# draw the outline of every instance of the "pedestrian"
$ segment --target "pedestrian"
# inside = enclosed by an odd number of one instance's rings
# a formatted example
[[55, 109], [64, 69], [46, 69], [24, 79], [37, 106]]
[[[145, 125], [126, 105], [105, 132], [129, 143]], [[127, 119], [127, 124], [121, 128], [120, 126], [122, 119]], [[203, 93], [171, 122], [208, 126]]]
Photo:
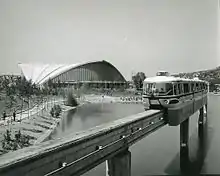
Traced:
[[14, 121], [16, 121], [16, 113], [14, 109], [13, 116]]
[[6, 118], [6, 111], [4, 111], [3, 114], [3, 120], [7, 119]]

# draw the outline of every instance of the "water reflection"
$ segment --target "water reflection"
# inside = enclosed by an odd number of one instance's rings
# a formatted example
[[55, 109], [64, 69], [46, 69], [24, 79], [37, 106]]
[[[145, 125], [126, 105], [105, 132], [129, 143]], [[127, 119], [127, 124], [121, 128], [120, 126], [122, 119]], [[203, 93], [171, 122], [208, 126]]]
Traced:
[[61, 138], [63, 137], [61, 136], [72, 134], [76, 132], [89, 129], [98, 125], [116, 120], [120, 118], [134, 114], [136, 114], [144, 111], [142, 105], [138, 104], [122, 104], [106, 103], [100, 104], [96, 103], [98, 104], [86, 104], [82, 106], [80, 106], [68, 112], [66, 117], [61, 121], [57, 128], [53, 133], [51, 136], [52, 139]]
[[[209, 146], [209, 145], [211, 142], [212, 137], [209, 135], [208, 134], [208, 119], [207, 119], [203, 122], [206, 122], [202, 125], [199, 125], [198, 129], [197, 138], [199, 140], [195, 140], [193, 141], [197, 141], [197, 147], [198, 145], [197, 151], [195, 151], [196, 156], [194, 160], [192, 160], [188, 163], [189, 167], [188, 171], [190, 172], [187, 172], [194, 175], [199, 174], [200, 174], [201, 171], [203, 166], [205, 157], [206, 157]], [[193, 134], [192, 139], [194, 139], [195, 134], [194, 136]]]
[[[189, 157], [190, 161], [184, 164], [188, 167], [186, 174], [180, 172], [180, 154], [178, 153], [170, 163], [166, 169], [165, 168], [165, 173], [171, 175], [175, 173], [175, 174], [182, 175], [186, 175], [190, 174], [192, 175], [196, 175], [200, 174], [204, 163], [204, 160], [207, 154], [212, 138], [212, 134], [213, 134], [209, 127], [208, 122], [208, 118], [203, 125], [204, 126], [198, 127], [198, 124], [197, 125], [190, 136], [189, 143]], [[190, 119], [191, 121], [195, 118], [197, 120], [194, 120], [197, 124], [198, 122], [198, 118], [193, 117]], [[193, 124], [196, 125], [195, 123], [191, 123], [191, 129]]]
[[66, 125], [68, 128], [71, 127], [72, 122], [74, 114], [76, 113], [77, 109], [76, 108], [74, 109], [70, 109], [72, 110], [68, 111], [66, 118], [66, 119], [65, 122], [66, 120]]

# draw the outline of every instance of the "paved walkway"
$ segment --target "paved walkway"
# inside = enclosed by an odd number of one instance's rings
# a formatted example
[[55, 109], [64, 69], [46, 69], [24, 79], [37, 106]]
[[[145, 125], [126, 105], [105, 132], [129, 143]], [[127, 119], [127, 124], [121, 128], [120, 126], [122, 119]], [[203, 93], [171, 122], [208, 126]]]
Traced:
[[[26, 110], [21, 113], [17, 113], [16, 116], [16, 120], [21, 120], [31, 116], [32, 115], [33, 115], [40, 112], [41, 111], [45, 108], [49, 108], [51, 104], [57, 103], [58, 102], [62, 102], [63, 100], [64, 99], [60, 98], [54, 101], [50, 101], [46, 103], [43, 103], [38, 106], [37, 105], [33, 107], [33, 108], [28, 111], [29, 110]], [[1, 119], [3, 118], [1, 116], [0, 125], [3, 125], [11, 122], [12, 119], [13, 121], [13, 116], [9, 116], [8, 118], [7, 116], [5, 120]]]

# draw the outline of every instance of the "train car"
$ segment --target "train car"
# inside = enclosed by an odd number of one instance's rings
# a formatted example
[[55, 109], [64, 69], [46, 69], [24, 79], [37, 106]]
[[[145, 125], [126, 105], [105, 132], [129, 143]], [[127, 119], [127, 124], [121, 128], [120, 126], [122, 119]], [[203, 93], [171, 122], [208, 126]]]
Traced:
[[168, 72], [162, 71], [164, 72], [158, 72], [155, 77], [146, 78], [143, 83], [143, 102], [145, 109], [145, 110], [150, 109], [160, 109], [172, 107], [177, 106], [182, 103], [187, 101], [191, 101], [197, 97], [198, 96], [202, 96], [203, 94], [207, 94], [208, 90], [208, 82], [197, 79], [199, 78], [191, 79], [187, 79], [170, 76]]

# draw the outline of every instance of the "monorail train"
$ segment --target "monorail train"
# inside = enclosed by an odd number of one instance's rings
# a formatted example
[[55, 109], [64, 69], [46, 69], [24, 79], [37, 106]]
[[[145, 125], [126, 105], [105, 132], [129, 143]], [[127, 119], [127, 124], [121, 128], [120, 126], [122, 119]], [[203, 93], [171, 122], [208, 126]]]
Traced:
[[197, 97], [198, 96], [202, 96], [203, 94], [207, 94], [208, 90], [208, 82], [200, 80], [197, 78], [191, 79], [187, 79], [170, 76], [168, 72], [162, 71], [161, 72], [157, 72], [156, 77], [146, 78], [143, 83], [143, 102], [145, 109], [145, 110], [150, 109], [160, 109], [172, 107], [177, 106], [182, 103], [187, 101], [191, 101]]

